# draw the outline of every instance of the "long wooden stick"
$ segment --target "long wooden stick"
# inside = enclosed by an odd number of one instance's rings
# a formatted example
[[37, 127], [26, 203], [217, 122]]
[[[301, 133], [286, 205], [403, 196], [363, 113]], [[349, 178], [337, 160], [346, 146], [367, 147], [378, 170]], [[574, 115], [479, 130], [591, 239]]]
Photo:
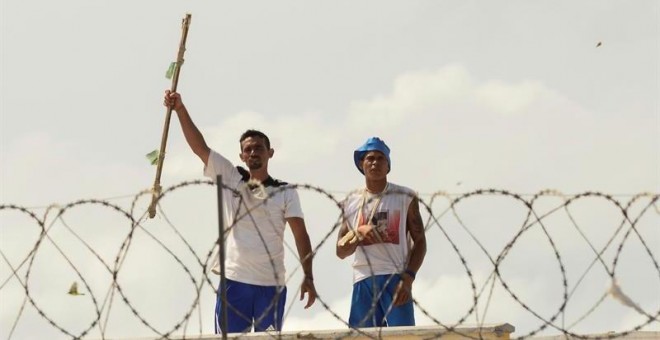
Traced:
[[[172, 110], [172, 108], [168, 106], [166, 113], [165, 121], [162, 136], [158, 158], [156, 175], [152, 191], [152, 200], [148, 210], [149, 216], [151, 218], [155, 217], [157, 203], [161, 195], [161, 189], [160, 181], [164, 159]], [[182, 33], [178, 51], [177, 58], [172, 78], [171, 91], [174, 93], [177, 89], [179, 74], [184, 61], [185, 46], [191, 19], [191, 14], [186, 14], [185, 18], [182, 21]]]

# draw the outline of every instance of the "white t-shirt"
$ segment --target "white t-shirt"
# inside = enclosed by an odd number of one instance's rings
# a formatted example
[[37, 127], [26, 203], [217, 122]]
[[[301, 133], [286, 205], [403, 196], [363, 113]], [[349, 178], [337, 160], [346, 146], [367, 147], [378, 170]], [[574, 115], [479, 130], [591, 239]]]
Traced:
[[[304, 218], [296, 189], [286, 187], [286, 183], [270, 178], [263, 182], [266, 191], [264, 195], [259, 187], [252, 189], [248, 188], [249, 172], [244, 169], [235, 167], [231, 162], [216, 152], [211, 150], [207, 164], [204, 170], [204, 175], [216, 180], [217, 175], [221, 175], [224, 185], [239, 192], [223, 189], [223, 210], [225, 227], [230, 229], [226, 239], [226, 251], [225, 272], [228, 279], [250, 284], [265, 286], [281, 286], [285, 284], [284, 250], [284, 231], [287, 218], [297, 217]], [[219, 272], [219, 254], [213, 263], [213, 272]]]
[[[348, 223], [350, 228], [354, 229], [361, 225], [366, 224], [371, 215], [371, 222], [379, 233], [382, 242], [373, 244], [365, 240], [360, 243], [356, 250], [353, 265], [353, 279], [354, 283], [374, 275], [382, 275], [400, 273], [406, 269], [411, 242], [406, 229], [406, 224], [408, 209], [412, 200], [416, 195], [414, 191], [408, 188], [394, 184], [388, 183], [381, 196], [368, 193], [365, 189], [350, 194], [344, 202], [344, 218]], [[358, 214], [361, 206], [362, 213]]]

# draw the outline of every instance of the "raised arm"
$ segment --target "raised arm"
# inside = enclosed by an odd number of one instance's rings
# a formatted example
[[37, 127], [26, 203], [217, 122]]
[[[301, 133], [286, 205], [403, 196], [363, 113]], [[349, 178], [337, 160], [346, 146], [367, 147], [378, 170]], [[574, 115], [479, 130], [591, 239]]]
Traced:
[[169, 108], [171, 108], [176, 112], [185, 138], [191, 149], [203, 162], [206, 166], [210, 152], [210, 150], [205, 141], [203, 136], [192, 120], [183, 102], [179, 93], [166, 90], [164, 98], [164, 105]]
[[397, 296], [394, 302], [395, 306], [401, 305], [409, 300], [412, 296], [412, 283], [415, 278], [414, 276], [422, 265], [427, 250], [425, 232], [420, 212], [418, 199], [415, 197], [411, 202], [408, 209], [406, 224], [406, 229], [412, 240], [413, 244], [408, 257], [408, 262], [405, 271], [402, 275], [402, 279], [398, 289]]
[[305, 294], [308, 294], [307, 302], [304, 308], [308, 308], [315, 302], [317, 295], [314, 284], [313, 277], [313, 254], [310, 239], [303, 219], [299, 217], [292, 217], [286, 219], [293, 234], [300, 260], [303, 268], [304, 278], [301, 285], [300, 300], [303, 300]]

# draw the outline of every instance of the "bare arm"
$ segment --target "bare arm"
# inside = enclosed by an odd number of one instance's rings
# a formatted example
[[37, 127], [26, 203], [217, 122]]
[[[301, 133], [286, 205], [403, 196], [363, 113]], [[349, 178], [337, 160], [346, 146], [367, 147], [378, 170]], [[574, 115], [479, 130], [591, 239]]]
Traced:
[[317, 296], [313, 279], [313, 256], [311, 244], [306, 228], [304, 220], [298, 217], [286, 218], [294, 237], [298, 253], [305, 276], [301, 285], [300, 300], [303, 300], [305, 294], [308, 294], [308, 299], [305, 308], [310, 307], [315, 301]]
[[192, 120], [183, 102], [179, 93], [173, 92], [166, 90], [165, 92], [164, 105], [169, 108], [172, 108], [177, 114], [185, 138], [191, 149], [204, 163], [206, 165], [210, 154], [210, 150], [205, 141], [203, 136]]
[[419, 208], [419, 203], [417, 198], [414, 198], [409, 207], [408, 211], [406, 228], [412, 239], [413, 243], [409, 258], [408, 264], [406, 269], [416, 273], [422, 265], [427, 250], [425, 234], [425, 229], [422, 220]]
[[[411, 202], [409, 206], [406, 223], [406, 228], [408, 233], [413, 241], [413, 245], [409, 255], [406, 272], [410, 271], [416, 274], [422, 264], [427, 250], [426, 244], [425, 231], [419, 209], [419, 203], [416, 197]], [[396, 298], [393, 305], [397, 306], [403, 304], [412, 298], [412, 284], [414, 277], [407, 273], [404, 273], [396, 294]]]

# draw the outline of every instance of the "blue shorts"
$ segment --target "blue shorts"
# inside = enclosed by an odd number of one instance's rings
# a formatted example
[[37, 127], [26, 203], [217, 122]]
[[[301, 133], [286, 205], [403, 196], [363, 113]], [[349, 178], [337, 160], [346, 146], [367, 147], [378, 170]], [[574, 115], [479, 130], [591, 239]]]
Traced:
[[[226, 279], [227, 291], [227, 333], [237, 333], [250, 332], [254, 324], [255, 331], [260, 332], [268, 330], [281, 331], [283, 323], [284, 311], [286, 299], [286, 286], [262, 286], [243, 283]], [[215, 330], [216, 334], [221, 334], [221, 294], [218, 294], [216, 299], [215, 318]]]
[[415, 326], [414, 311], [412, 299], [406, 303], [396, 307], [392, 306], [394, 294], [401, 277], [397, 273], [392, 275], [377, 275], [361, 280], [353, 285], [353, 289], [350, 314], [349, 319], [349, 326], [354, 328], [359, 327], [411, 326]]

